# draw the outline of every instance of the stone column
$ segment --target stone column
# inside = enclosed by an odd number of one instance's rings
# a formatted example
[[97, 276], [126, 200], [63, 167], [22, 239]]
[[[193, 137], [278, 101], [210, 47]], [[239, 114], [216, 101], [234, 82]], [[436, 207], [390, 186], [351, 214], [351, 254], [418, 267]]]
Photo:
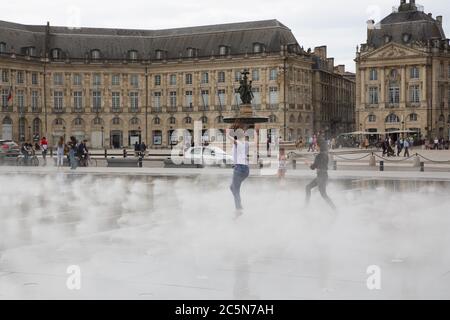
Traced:
[[379, 101], [383, 106], [384, 108], [386, 101], [386, 84], [385, 69], [383, 68], [380, 69], [381, 84]]

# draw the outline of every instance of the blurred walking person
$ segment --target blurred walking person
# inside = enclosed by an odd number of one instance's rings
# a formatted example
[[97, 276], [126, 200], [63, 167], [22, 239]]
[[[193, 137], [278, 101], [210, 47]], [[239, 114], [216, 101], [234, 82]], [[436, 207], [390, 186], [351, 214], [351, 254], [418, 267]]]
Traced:
[[75, 137], [71, 135], [70, 140], [68, 143], [69, 151], [69, 158], [71, 169], [74, 170], [77, 168], [77, 162], [76, 158], [77, 150], [77, 141]]
[[403, 144], [404, 150], [405, 148], [404, 157], [408, 157], [409, 159], [410, 155], [409, 151], [410, 145], [410, 143], [408, 139], [405, 139]]
[[40, 142], [40, 146], [42, 153], [43, 160], [44, 162], [44, 166], [48, 165], [47, 164], [47, 160], [46, 159], [48, 151], [48, 142], [46, 138], [47, 137], [43, 137]]
[[311, 196], [311, 192], [314, 188], [318, 187], [320, 193], [322, 197], [335, 213], [338, 210], [333, 202], [329, 197], [326, 190], [328, 179], [328, 166], [329, 160], [328, 151], [326, 143], [323, 139], [319, 139], [317, 145], [319, 153], [316, 157], [314, 163], [309, 167], [313, 170], [317, 170], [317, 177], [311, 183], [307, 185], [306, 190], [306, 206], [309, 206]]
[[61, 136], [56, 146], [57, 160], [57, 166], [58, 168], [63, 167], [64, 163], [65, 147], [64, 138], [62, 137]]

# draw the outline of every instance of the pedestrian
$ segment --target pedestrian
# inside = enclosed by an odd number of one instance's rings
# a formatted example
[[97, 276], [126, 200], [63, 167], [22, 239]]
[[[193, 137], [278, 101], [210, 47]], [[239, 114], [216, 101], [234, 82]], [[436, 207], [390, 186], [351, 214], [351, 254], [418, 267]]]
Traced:
[[287, 169], [287, 161], [286, 157], [285, 150], [284, 148], [281, 148], [279, 152], [278, 171], [278, 178], [280, 179], [284, 179]]
[[336, 213], [337, 209], [333, 202], [329, 197], [326, 190], [328, 179], [328, 167], [329, 159], [327, 146], [324, 140], [320, 139], [318, 141], [318, 149], [319, 153], [316, 157], [313, 164], [309, 167], [313, 170], [317, 170], [317, 176], [311, 183], [307, 185], [306, 190], [306, 206], [308, 206], [310, 201], [311, 196], [311, 192], [313, 188], [318, 187], [320, 193], [322, 197], [331, 208], [332, 208]]
[[64, 137], [60, 137], [56, 147], [57, 159], [57, 167], [63, 167], [64, 163], [65, 145], [64, 141]]
[[399, 157], [401, 153], [403, 148], [403, 144], [404, 144], [402, 139], [398, 139], [397, 142], [397, 156]]
[[408, 157], [409, 159], [410, 155], [409, 153], [410, 143], [408, 139], [405, 139], [404, 144], [403, 146], [405, 150], [404, 155], [404, 157]]
[[69, 153], [69, 158], [71, 169], [74, 170], [77, 168], [76, 153], [77, 155], [77, 141], [75, 137], [73, 136], [71, 136], [69, 142], [68, 141]]
[[47, 157], [48, 147], [48, 142], [45, 136], [41, 139], [40, 146], [42, 153], [44, 164], [45, 167], [47, 164], [46, 155]]
[[140, 150], [142, 157], [144, 157], [147, 149], [147, 147], [145, 143], [146, 142], [142, 142], [140, 146]]
[[439, 148], [439, 140], [436, 136], [434, 140], [434, 145], [433, 149], [438, 150]]
[[138, 157], [139, 155], [140, 149], [140, 145], [138, 141], [136, 141], [134, 145], [135, 156]]
[[232, 131], [234, 136], [228, 135], [228, 139], [232, 142], [232, 152], [234, 164], [233, 169], [233, 175], [232, 182], [230, 188], [234, 198], [236, 213], [236, 219], [243, 214], [243, 209], [240, 192], [241, 186], [243, 182], [247, 179], [250, 173], [249, 166], [249, 138], [244, 133], [247, 128], [244, 124], [238, 123], [234, 127]]

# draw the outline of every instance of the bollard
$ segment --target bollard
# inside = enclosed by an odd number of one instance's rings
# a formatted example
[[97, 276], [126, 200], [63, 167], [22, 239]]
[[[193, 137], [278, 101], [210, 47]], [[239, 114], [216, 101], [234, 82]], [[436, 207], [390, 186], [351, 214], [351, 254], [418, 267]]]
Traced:
[[53, 147], [50, 147], [50, 157], [53, 158]]
[[105, 148], [104, 151], [104, 156], [106, 160], [107, 157], [107, 148]]
[[142, 154], [140, 154], [138, 162], [138, 165], [141, 169], [143, 166], [143, 159]]
[[127, 156], [127, 151], [124, 147], [123, 152], [123, 157], [126, 158]]
[[297, 163], [296, 159], [293, 159], [292, 162], [292, 166], [295, 171], [297, 168]]
[[420, 162], [420, 157], [418, 156], [417, 155], [414, 159], [413, 163], [413, 167], [417, 168], [420, 167], [421, 161]]
[[384, 171], [384, 161], [380, 161], [380, 171]]
[[335, 170], [336, 172], [337, 168], [337, 162], [335, 159], [333, 162], [333, 170]]
[[369, 166], [372, 167], [376, 167], [376, 159], [374, 155], [372, 154], [369, 161]]
[[425, 172], [425, 164], [426, 163], [422, 162], [420, 164], [420, 172]]

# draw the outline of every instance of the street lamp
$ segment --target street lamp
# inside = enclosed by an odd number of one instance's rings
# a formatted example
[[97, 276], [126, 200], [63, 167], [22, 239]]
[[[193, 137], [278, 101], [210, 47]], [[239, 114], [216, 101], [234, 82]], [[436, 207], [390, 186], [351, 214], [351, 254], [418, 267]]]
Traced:
[[102, 143], [101, 144], [103, 149], [104, 145], [104, 128], [102, 125], [101, 129], [102, 137]]

